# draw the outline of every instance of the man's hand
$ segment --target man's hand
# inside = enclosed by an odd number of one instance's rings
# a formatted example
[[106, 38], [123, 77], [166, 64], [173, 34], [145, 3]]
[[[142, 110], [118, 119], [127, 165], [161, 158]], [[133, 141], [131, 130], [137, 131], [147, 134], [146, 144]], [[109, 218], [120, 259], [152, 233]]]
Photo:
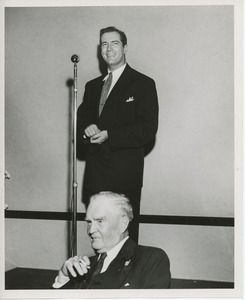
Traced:
[[80, 257], [82, 256], [76, 256], [67, 260], [63, 265], [59, 271], [57, 281], [61, 284], [66, 283], [68, 278], [69, 278], [69, 274], [73, 277], [77, 277], [77, 274], [81, 275], [81, 276], [87, 273], [88, 273], [88, 269], [90, 268], [90, 261], [88, 257], [86, 256]]
[[108, 139], [108, 134], [107, 130], [104, 130], [100, 132], [99, 133], [94, 135], [90, 138], [90, 142], [96, 144], [100, 144], [102, 143]]
[[100, 131], [96, 124], [90, 124], [84, 131], [85, 135], [90, 138], [90, 142], [94, 144], [100, 144], [104, 142], [104, 141], [108, 139], [108, 134], [107, 130]]
[[88, 126], [84, 131], [85, 135], [90, 138], [95, 135], [99, 133], [100, 131], [96, 124], [92, 124]]

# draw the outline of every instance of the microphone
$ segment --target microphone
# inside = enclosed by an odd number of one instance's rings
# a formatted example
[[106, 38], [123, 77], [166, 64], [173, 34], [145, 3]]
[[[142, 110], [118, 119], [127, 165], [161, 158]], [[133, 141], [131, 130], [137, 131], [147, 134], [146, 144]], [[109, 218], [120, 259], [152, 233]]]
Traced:
[[71, 61], [74, 63], [78, 63], [79, 61], [79, 56], [75, 54], [73, 56], [72, 54]]

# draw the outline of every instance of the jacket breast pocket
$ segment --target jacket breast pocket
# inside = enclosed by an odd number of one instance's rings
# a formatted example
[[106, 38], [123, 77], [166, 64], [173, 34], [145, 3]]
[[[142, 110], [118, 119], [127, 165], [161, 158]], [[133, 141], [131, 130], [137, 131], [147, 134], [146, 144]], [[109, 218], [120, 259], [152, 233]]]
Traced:
[[137, 107], [137, 102], [136, 98], [130, 97], [129, 97], [120, 102], [120, 104], [119, 111], [117, 111], [127, 119], [129, 119], [134, 116], [135, 116]]

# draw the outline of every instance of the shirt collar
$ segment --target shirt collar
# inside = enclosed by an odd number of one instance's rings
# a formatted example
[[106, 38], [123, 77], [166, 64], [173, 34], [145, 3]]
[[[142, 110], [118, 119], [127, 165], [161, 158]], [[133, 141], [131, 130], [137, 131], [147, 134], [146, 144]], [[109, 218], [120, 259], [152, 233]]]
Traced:
[[[113, 80], [114, 80], [116, 81], [121, 75], [124, 70], [126, 66], [126, 62], [124, 65], [113, 71], [112, 70]], [[108, 75], [111, 71], [108, 70], [108, 74], [104, 77], [103, 81], [107, 80], [107, 79], [109, 75]]]
[[111, 250], [107, 252], [107, 257], [110, 262], [115, 258], [121, 249], [122, 247], [129, 237], [128, 235], [127, 237], [126, 237], [115, 246]]

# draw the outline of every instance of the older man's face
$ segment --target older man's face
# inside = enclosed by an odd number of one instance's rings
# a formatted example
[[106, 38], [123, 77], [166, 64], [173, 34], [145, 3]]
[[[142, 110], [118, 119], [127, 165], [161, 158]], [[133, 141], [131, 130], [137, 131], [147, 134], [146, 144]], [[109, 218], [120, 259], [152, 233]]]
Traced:
[[93, 200], [90, 204], [87, 210], [86, 216], [87, 228], [87, 232], [91, 239], [91, 245], [93, 249], [100, 253], [106, 252], [110, 250], [117, 244], [122, 240], [121, 235], [122, 233], [120, 224], [122, 216], [121, 211], [114, 205], [112, 200], [107, 200], [109, 199], [102, 195]]

